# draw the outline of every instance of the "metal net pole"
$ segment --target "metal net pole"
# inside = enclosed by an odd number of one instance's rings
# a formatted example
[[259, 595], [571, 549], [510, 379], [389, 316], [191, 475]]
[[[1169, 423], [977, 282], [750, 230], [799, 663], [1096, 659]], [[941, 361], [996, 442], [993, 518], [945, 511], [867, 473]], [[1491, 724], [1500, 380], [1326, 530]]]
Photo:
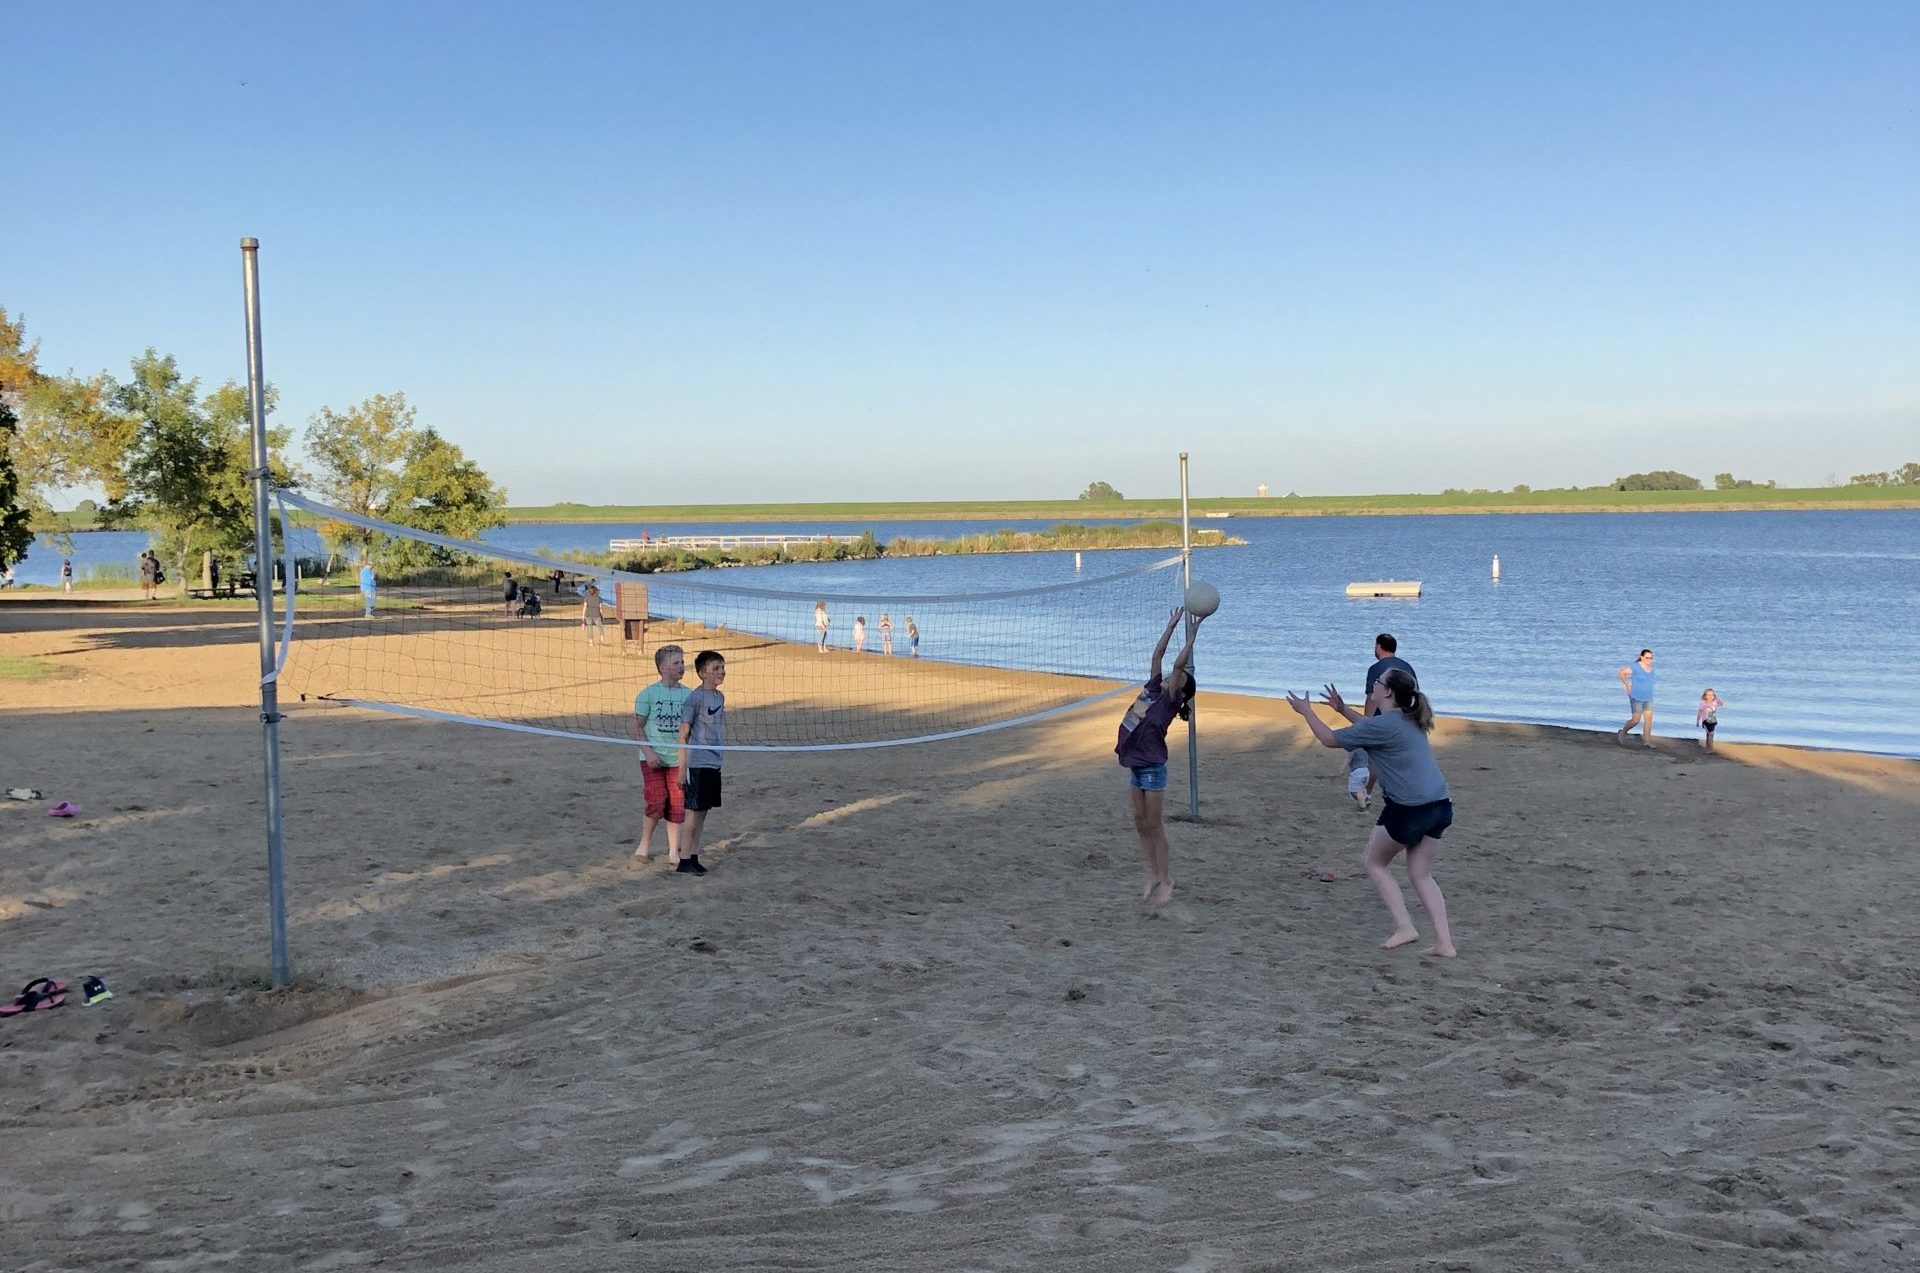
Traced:
[[265, 389], [260, 334], [257, 240], [248, 236], [242, 242], [253, 468], [251, 472], [255, 526], [255, 584], [260, 630], [261, 687], [270, 907], [272, 984], [276, 989], [288, 987], [291, 981], [286, 922], [279, 753], [276, 664], [273, 633], [273, 561], [269, 505], [269, 461], [265, 425]]

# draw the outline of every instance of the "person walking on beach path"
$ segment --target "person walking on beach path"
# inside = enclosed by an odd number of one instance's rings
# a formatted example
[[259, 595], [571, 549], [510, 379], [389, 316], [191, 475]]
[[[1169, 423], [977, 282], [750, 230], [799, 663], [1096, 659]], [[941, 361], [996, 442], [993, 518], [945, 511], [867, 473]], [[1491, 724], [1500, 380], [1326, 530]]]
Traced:
[[1629, 697], [1630, 716], [1617, 732], [1617, 741], [1626, 746], [1628, 733], [1636, 724], [1640, 724], [1642, 745], [1652, 748], [1655, 675], [1653, 669], [1654, 655], [1652, 649], [1642, 649], [1634, 663], [1619, 670], [1618, 676]]
[[1144, 881], [1142, 897], [1158, 912], [1170, 902], [1173, 886], [1170, 870], [1170, 848], [1164, 824], [1164, 798], [1168, 777], [1166, 733], [1173, 719], [1189, 717], [1196, 686], [1189, 670], [1201, 617], [1195, 617], [1184, 646], [1164, 676], [1161, 664], [1171, 637], [1183, 617], [1183, 608], [1175, 607], [1153, 651], [1147, 681], [1121, 721], [1115, 751], [1119, 763], [1129, 771], [1130, 810], [1138, 838]]
[[583, 595], [582, 622], [583, 629], [590, 646], [596, 646], [604, 642], [604, 623], [602, 610], [603, 602], [596, 582], [588, 582]]
[[[1404, 849], [1407, 873], [1433, 926], [1435, 942], [1423, 953], [1448, 958], [1455, 957], [1444, 897], [1431, 872], [1439, 840], [1454, 819], [1450, 791], [1435, 760], [1428, 735], [1434, 725], [1431, 704], [1410, 672], [1392, 667], [1380, 677], [1366, 703], [1371, 715], [1337, 731], [1320, 719], [1307, 697], [1288, 694], [1288, 704], [1305, 720], [1317, 739], [1327, 748], [1364, 748], [1383, 791], [1383, 807], [1362, 857], [1366, 871], [1395, 922], [1395, 930], [1380, 946], [1390, 950], [1415, 942], [1419, 938], [1399, 886], [1388, 867]], [[1332, 685], [1327, 686], [1321, 701], [1348, 720], [1357, 717]]]
[[155, 590], [159, 577], [159, 563], [150, 551], [143, 551], [140, 556], [140, 576], [144, 599], [150, 601], [155, 598]]
[[503, 592], [505, 614], [510, 617], [513, 615], [516, 601], [518, 600], [520, 589], [519, 585], [511, 572], [505, 572]]
[[817, 601], [814, 612], [814, 622], [817, 634], [817, 651], [824, 654], [827, 650], [830, 621], [825, 601]]
[[365, 618], [372, 618], [375, 610], [377, 584], [375, 571], [370, 560], [364, 560], [358, 574], [359, 587], [362, 597]]
[[74, 574], [71, 557], [63, 558], [61, 573], [64, 592], [69, 593], [73, 592], [73, 578]]
[[893, 651], [892, 646], [893, 626], [888, 614], [883, 612], [878, 622], [878, 631], [881, 643], [881, 651], [883, 655], [890, 656]]
[[1725, 706], [1724, 700], [1720, 699], [1712, 687], [1708, 687], [1704, 691], [1696, 712], [1696, 725], [1704, 731], [1702, 746], [1703, 750], [1709, 753], [1714, 751], [1714, 735], [1718, 723], [1717, 716], [1719, 709]]

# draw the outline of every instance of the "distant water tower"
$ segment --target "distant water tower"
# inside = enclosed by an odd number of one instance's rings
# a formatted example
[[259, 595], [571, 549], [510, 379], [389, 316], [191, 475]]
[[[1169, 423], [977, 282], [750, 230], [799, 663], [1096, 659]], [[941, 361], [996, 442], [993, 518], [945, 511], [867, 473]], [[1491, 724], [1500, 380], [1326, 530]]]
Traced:
[[1262, 499], [1268, 498], [1269, 494], [1269, 488], [1268, 484], [1262, 483], [1257, 486], [1257, 496]]

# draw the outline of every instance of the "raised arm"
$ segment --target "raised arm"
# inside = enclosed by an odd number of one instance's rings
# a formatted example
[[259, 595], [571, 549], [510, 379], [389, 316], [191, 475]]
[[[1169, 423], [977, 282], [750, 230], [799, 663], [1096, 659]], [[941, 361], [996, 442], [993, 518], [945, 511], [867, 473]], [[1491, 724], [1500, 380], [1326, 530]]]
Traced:
[[1162, 662], [1173, 633], [1178, 625], [1183, 612], [1181, 607], [1175, 607], [1171, 613], [1168, 623], [1157, 643], [1151, 657], [1149, 679], [1158, 679], [1162, 677]]
[[1287, 702], [1304, 719], [1316, 738], [1324, 746], [1330, 748], [1338, 748], [1342, 745], [1335, 740], [1332, 729], [1315, 713], [1312, 702], [1306, 696], [1298, 696], [1288, 693]]
[[1334, 710], [1351, 723], [1358, 723], [1364, 719], [1363, 714], [1346, 703], [1335, 687], [1330, 683], [1325, 686], [1321, 701]]
[[[1176, 657], [1164, 686], [1164, 692], [1177, 700], [1184, 690], [1193, 655], [1194, 645], [1199, 627], [1204, 620], [1203, 616], [1193, 619], [1185, 645]], [[1183, 612], [1177, 607], [1172, 620], [1177, 623]]]

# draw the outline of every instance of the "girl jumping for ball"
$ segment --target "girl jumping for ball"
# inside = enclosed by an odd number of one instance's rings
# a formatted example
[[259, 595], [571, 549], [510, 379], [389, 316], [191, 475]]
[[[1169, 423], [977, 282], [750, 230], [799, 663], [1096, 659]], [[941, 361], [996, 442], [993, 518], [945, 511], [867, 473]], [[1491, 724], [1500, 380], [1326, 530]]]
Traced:
[[1186, 612], [1176, 606], [1152, 653], [1149, 677], [1120, 724], [1115, 752], [1121, 765], [1129, 771], [1130, 808], [1138, 837], [1144, 879], [1143, 896], [1156, 911], [1167, 906], [1172, 894], [1168, 841], [1164, 824], [1164, 796], [1168, 778], [1166, 733], [1174, 717], [1188, 718], [1196, 687], [1189, 670], [1200, 619], [1193, 619], [1186, 643], [1164, 676], [1161, 664], [1172, 635]]

